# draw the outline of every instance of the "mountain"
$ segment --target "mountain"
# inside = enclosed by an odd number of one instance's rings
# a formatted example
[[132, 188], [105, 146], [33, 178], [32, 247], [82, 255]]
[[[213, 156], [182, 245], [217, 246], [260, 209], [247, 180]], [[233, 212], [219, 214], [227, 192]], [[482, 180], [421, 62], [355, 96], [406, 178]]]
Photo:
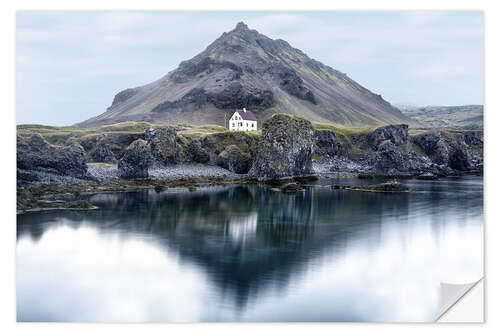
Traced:
[[251, 29], [241, 21], [232, 31], [223, 34], [202, 52], [189, 60], [181, 62], [177, 68], [158, 80], [146, 85], [121, 91], [115, 97], [110, 107], [102, 114], [78, 124], [76, 126], [89, 127], [127, 121], [142, 121], [173, 124], [179, 123], [224, 125], [225, 115], [230, 115], [234, 109], [245, 107], [255, 113], [260, 122], [275, 113], [286, 113], [301, 116], [313, 121], [334, 123], [347, 126], [381, 125], [399, 123], [415, 124], [415, 122], [403, 114], [380, 96], [363, 87], [344, 74], [308, 57], [305, 53], [289, 45], [286, 41], [279, 39], [273, 40]]
[[402, 109], [402, 112], [406, 115], [419, 122], [424, 128], [441, 128], [464, 129], [483, 129], [483, 105], [465, 105], [463, 106], [431, 106], [409, 109]]

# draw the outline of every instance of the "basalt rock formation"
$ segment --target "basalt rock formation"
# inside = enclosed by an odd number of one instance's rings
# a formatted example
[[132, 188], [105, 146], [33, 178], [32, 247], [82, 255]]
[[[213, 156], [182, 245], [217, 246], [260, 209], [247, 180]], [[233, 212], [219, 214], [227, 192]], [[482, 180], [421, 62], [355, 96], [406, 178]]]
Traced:
[[314, 141], [314, 130], [312, 124], [305, 119], [284, 114], [278, 114], [265, 121], [262, 130], [262, 135], [259, 142], [256, 156], [249, 174], [254, 177], [261, 178], [276, 178], [308, 174], [312, 172], [312, 161]]
[[235, 173], [241, 174], [245, 174], [249, 171], [251, 164], [251, 154], [242, 151], [235, 145], [230, 145], [223, 151], [218, 155], [217, 164], [218, 165], [226, 169]]
[[176, 164], [179, 159], [179, 147], [177, 142], [178, 140], [176, 132], [176, 129], [170, 126], [163, 127], [151, 127], [146, 130], [145, 135], [145, 139], [149, 145], [151, 150], [151, 153], [154, 159], [154, 161], [163, 165], [167, 165]]
[[105, 134], [99, 136], [95, 145], [95, 148], [89, 153], [91, 162], [113, 163], [113, 154], [110, 147], [110, 141], [107, 135], [103, 135]]
[[[62, 183], [88, 179], [87, 162], [118, 163], [118, 175], [123, 178], [147, 178], [149, 166], [163, 167], [175, 164], [195, 164], [218, 165], [232, 172], [268, 180], [314, 173], [347, 172], [352, 173], [396, 175], [422, 175], [423, 179], [469, 171], [481, 172], [483, 167], [483, 131], [431, 130], [409, 130], [407, 125], [391, 125], [375, 128], [345, 129], [325, 124], [315, 125], [305, 119], [284, 114], [277, 114], [265, 122], [261, 134], [257, 133], [229, 131], [218, 126], [192, 127], [153, 126], [149, 124], [128, 124], [129, 132], [124, 131], [124, 127], [93, 129], [89, 131], [66, 133], [47, 127], [26, 126], [18, 128], [17, 145], [17, 172], [18, 186], [23, 187], [38, 183]], [[91, 165], [90, 174], [97, 168], [112, 167]]]
[[312, 121], [334, 123], [351, 126], [395, 124], [399, 123], [416, 124], [416, 122], [403, 114], [380, 96], [363, 87], [344, 74], [311, 58], [282, 39], [271, 39], [240, 22], [233, 30], [224, 33], [202, 52], [191, 59], [181, 62], [177, 68], [158, 80], [147, 85], [123, 90], [115, 96], [110, 107], [102, 114], [77, 125], [83, 127], [90, 127], [127, 121], [142, 121], [175, 125], [179, 123], [224, 125], [225, 114], [230, 115], [235, 109], [245, 107], [253, 111], [261, 122], [276, 113], [285, 113], [304, 117]]
[[45, 173], [80, 178], [85, 178], [87, 171], [87, 160], [85, 151], [81, 145], [75, 143], [71, 143], [65, 146], [58, 146], [50, 144], [42, 138], [39, 134], [35, 133], [27, 136], [17, 135], [17, 176], [18, 185], [27, 182], [39, 181], [40, 173]]
[[120, 160], [118, 164], [118, 172], [120, 177], [124, 179], [131, 179], [148, 178], [148, 170], [151, 164], [152, 158], [149, 145], [146, 141], [140, 139], [135, 141], [131, 144], [127, 148], [124, 155]]

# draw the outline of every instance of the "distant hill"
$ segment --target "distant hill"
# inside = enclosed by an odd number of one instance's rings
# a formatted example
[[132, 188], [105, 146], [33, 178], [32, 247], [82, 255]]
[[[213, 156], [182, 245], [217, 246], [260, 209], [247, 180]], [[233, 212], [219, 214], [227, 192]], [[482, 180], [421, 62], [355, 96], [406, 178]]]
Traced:
[[158, 80], [147, 85], [123, 90], [116, 95], [110, 107], [102, 114], [76, 125], [83, 127], [104, 125], [127, 121], [143, 121], [154, 123], [178, 124], [179, 123], [224, 125], [224, 116], [231, 113], [234, 109], [245, 107], [255, 113], [259, 122], [278, 112], [298, 115], [317, 122], [328, 122], [346, 126], [358, 126], [396, 124], [404, 123], [414, 125], [413, 121], [378, 95], [361, 86], [346, 75], [311, 58], [282, 39], [270, 39], [240, 22], [232, 31], [224, 33], [202, 52], [191, 59], [183, 62], [177, 68]]
[[430, 106], [412, 109], [402, 109], [402, 112], [406, 115], [419, 122], [423, 127], [432, 128], [472, 129], [483, 129], [483, 105], [465, 105], [463, 106]]

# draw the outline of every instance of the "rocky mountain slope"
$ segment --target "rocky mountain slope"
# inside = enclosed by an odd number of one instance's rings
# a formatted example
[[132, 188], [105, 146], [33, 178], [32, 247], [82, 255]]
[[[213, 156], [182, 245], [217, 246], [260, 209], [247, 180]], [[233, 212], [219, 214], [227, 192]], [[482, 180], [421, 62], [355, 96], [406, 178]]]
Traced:
[[179, 123], [224, 125], [224, 114], [229, 115], [234, 109], [244, 107], [253, 110], [260, 122], [276, 113], [285, 113], [300, 116], [312, 121], [333, 123], [346, 126], [384, 125], [400, 123], [415, 124], [416, 122], [403, 114], [380, 96], [363, 87], [344, 74], [308, 57], [305, 53], [289, 45], [286, 41], [280, 39], [272, 40], [241, 22], [232, 31], [224, 33], [201, 53], [189, 60], [182, 62], [179, 67], [158, 80], [144, 86], [123, 90], [116, 95], [110, 107], [102, 114], [76, 125], [83, 127], [91, 127], [127, 121], [146, 121], [152, 123], [179, 124]]
[[430, 106], [419, 108], [411, 108], [401, 109], [404, 114], [419, 122], [424, 128], [440, 128], [463, 129], [483, 129], [483, 105], [465, 105], [463, 106]]

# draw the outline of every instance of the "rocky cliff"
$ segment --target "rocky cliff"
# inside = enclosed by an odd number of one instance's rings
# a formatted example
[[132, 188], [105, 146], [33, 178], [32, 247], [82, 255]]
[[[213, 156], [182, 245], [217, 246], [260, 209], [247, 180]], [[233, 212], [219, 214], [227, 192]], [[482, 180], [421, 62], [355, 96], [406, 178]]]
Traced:
[[417, 123], [404, 115], [381, 97], [358, 84], [346, 75], [311, 58], [282, 39], [271, 39], [240, 22], [233, 30], [224, 33], [202, 52], [191, 59], [182, 62], [177, 68], [158, 80], [147, 85], [123, 90], [116, 95], [110, 107], [102, 114], [77, 125], [87, 127], [129, 121], [142, 121], [175, 125], [180, 123], [224, 125], [224, 114], [229, 114], [237, 108], [245, 107], [253, 111], [261, 122], [276, 113], [285, 113], [304, 117], [313, 121], [334, 123], [352, 126], [404, 123], [412, 124]]
[[312, 160], [314, 140], [314, 128], [310, 122], [302, 118], [282, 114], [278, 114], [265, 121], [263, 126], [262, 133], [258, 146], [256, 155], [251, 169], [249, 173], [251, 177], [262, 178], [276, 178], [309, 174], [312, 172]]
[[483, 171], [483, 131], [428, 130], [409, 130], [407, 124], [391, 125], [374, 128], [347, 129], [325, 124], [314, 124], [302, 118], [279, 113], [264, 122], [262, 133], [233, 132], [218, 126], [185, 127], [181, 126], [161, 126], [142, 123], [71, 132], [35, 127], [23, 127], [17, 135], [17, 164], [18, 186], [32, 183], [54, 181], [54, 176], [70, 177], [74, 179], [88, 179], [87, 162], [110, 162], [118, 165], [118, 176], [122, 178], [147, 178], [149, 167], [162, 168], [178, 164], [186, 164], [219, 166], [237, 174], [246, 174], [250, 177], [268, 179], [316, 173], [342, 172], [399, 175], [416, 175], [430, 173], [441, 176], [470, 171]]
[[71, 142], [67, 145], [63, 146], [52, 145], [47, 142], [37, 133], [25, 135], [17, 135], [17, 185], [21, 186], [28, 183], [36, 182], [53, 175], [63, 176], [77, 178], [86, 178], [87, 168], [87, 158], [86, 153], [82, 146], [77, 143]]

